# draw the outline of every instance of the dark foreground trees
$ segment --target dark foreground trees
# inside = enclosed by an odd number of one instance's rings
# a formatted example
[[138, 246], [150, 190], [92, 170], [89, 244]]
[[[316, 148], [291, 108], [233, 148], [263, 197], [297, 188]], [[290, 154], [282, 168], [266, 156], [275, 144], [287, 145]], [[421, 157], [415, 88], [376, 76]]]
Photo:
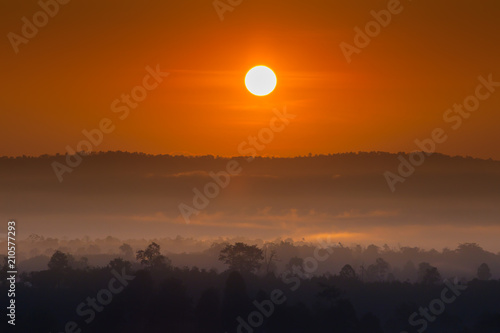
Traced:
[[[16, 299], [18, 310], [17, 332], [64, 332], [68, 322], [75, 322], [83, 332], [104, 333], [155, 332], [190, 333], [240, 332], [295, 333], [330, 333], [334, 332], [365, 333], [398, 333], [402, 331], [414, 332], [421, 326], [412, 326], [409, 322], [410, 316], [422, 307], [432, 306], [434, 300], [441, 297], [445, 285], [441, 282], [431, 284], [399, 282], [363, 282], [359, 279], [353, 279], [353, 270], [345, 267], [343, 276], [290, 276], [289, 280], [270, 274], [261, 276], [235, 271], [217, 272], [187, 268], [158, 271], [150, 270], [148, 266], [141, 267], [138, 263], [131, 267], [128, 261], [115, 259], [107, 267], [78, 270], [66, 266], [64, 257], [58, 254], [53, 262], [63, 263], [64, 274], [57, 273], [52, 269], [23, 275], [17, 284]], [[444, 295], [455, 300], [430, 322], [425, 332], [500, 333], [500, 280], [483, 281], [476, 279], [458, 296], [449, 291]], [[112, 267], [122, 275], [122, 271], [134, 278], [121, 283]], [[272, 296], [278, 289], [284, 302], [271, 302]], [[3, 320], [0, 324], [0, 332], [10, 331]], [[91, 304], [81, 308], [85, 315], [80, 316], [77, 311], [81, 303]], [[1, 285], [0, 293], [7, 294], [6, 286]], [[0, 298], [0, 306], [6, 306], [4, 298]], [[62, 274], [64, 279], [63, 283], [58, 283]]]
[[[488, 264], [476, 265], [479, 279], [471, 279], [465, 290], [451, 289], [449, 283], [457, 283], [445, 272], [442, 279], [437, 268], [420, 259], [418, 269], [409, 261], [402, 276], [414, 277], [404, 282], [388, 278], [394, 271], [375, 249], [367, 270], [358, 271], [359, 262], [347, 258], [337, 269], [339, 273], [309, 273], [305, 268], [304, 253], [293, 252], [288, 261], [279, 251], [282, 268], [289, 268], [290, 274], [283, 276], [265, 267], [274, 262], [275, 254], [268, 252], [265, 261], [259, 248], [241, 243], [221, 245], [215, 252], [230, 269], [218, 273], [214, 270], [172, 267], [157, 243], [152, 244], [137, 252], [136, 261], [117, 258], [110, 260], [106, 267], [83, 267], [81, 258], [74, 259], [71, 255], [57, 250], [51, 257], [48, 270], [20, 274], [16, 289], [16, 301], [18, 305], [16, 332], [65, 332], [67, 323], [75, 322], [83, 332], [102, 333], [155, 332], [192, 333], [238, 332], [247, 333], [333, 333], [384, 333], [417, 332], [424, 324], [412, 325], [411, 316], [418, 312], [420, 322], [425, 316], [419, 312], [426, 308], [432, 320], [428, 320], [426, 332], [489, 333], [500, 333], [500, 280], [492, 279]], [[7, 286], [0, 281], [0, 294], [7, 294]], [[0, 322], [0, 332], [11, 331], [4, 322]], [[119, 255], [131, 254], [127, 246]], [[0, 297], [0, 307], [8, 305]], [[0, 275], [7, 270], [0, 267]], [[257, 269], [263, 263], [262, 270]]]

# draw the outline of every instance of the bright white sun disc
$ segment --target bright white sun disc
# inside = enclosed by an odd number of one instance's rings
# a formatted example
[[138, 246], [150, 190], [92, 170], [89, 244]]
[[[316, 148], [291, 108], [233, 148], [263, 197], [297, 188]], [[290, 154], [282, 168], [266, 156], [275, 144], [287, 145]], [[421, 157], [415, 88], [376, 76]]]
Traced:
[[277, 78], [273, 71], [269, 68], [265, 66], [256, 66], [249, 70], [245, 78], [245, 84], [248, 90], [253, 94], [259, 96], [263, 96], [267, 95], [272, 92], [275, 88], [277, 83]]

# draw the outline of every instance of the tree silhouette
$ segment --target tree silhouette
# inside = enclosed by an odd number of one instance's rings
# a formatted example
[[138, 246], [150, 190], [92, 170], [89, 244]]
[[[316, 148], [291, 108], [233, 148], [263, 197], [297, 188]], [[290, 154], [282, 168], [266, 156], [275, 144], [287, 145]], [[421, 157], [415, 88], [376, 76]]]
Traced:
[[73, 256], [68, 256], [69, 258], [69, 265], [72, 269], [81, 270], [85, 270], [89, 269], [88, 257], [82, 257], [77, 260], [72, 257]]
[[111, 260], [108, 265], [110, 268], [120, 272], [125, 268], [125, 271], [129, 272], [131, 268], [131, 263], [121, 258], [114, 258], [116, 259]]
[[340, 291], [337, 287], [333, 286], [326, 285], [322, 283], [320, 283], [320, 287], [323, 289], [316, 295], [320, 298], [325, 300], [332, 305], [341, 295]]
[[483, 263], [478, 267], [477, 272], [477, 276], [479, 280], [488, 280], [490, 279], [492, 275], [489, 266], [485, 263]]
[[304, 269], [304, 259], [296, 256], [290, 258], [288, 263], [285, 266], [287, 270], [291, 273], [291, 275], [297, 276], [301, 278], [306, 278], [307, 276]]
[[277, 254], [277, 245], [273, 243], [265, 243], [263, 247], [263, 254], [264, 258], [265, 270], [266, 274], [268, 274], [272, 271], [276, 269], [276, 265], [275, 262], [278, 261]]
[[122, 253], [125, 258], [132, 258], [133, 254], [133, 250], [131, 246], [129, 244], [123, 243], [119, 248], [119, 249]]
[[341, 279], [352, 280], [357, 278], [355, 271], [351, 265], [347, 264], [343, 266], [339, 274], [339, 277], [343, 278]]
[[415, 277], [417, 276], [417, 270], [413, 261], [409, 260], [404, 266], [402, 273], [402, 277], [401, 275], [402, 280], [407, 280], [405, 281], [411, 282], [415, 281]]
[[433, 266], [426, 262], [423, 262], [419, 264], [418, 275], [418, 282], [424, 284], [428, 285], [437, 283], [441, 280], [441, 276], [437, 268]]
[[255, 245], [252, 246], [239, 242], [232, 245], [228, 245], [220, 251], [219, 260], [223, 262], [224, 264], [228, 264], [230, 269], [242, 272], [252, 272], [260, 267], [260, 262], [264, 259], [262, 250]]
[[50, 270], [60, 272], [66, 270], [70, 268], [70, 261], [71, 259], [69, 255], [58, 250], [56, 251], [55, 251], [48, 263], [48, 267]]
[[457, 248], [457, 252], [462, 254], [469, 255], [475, 255], [482, 254], [484, 253], [484, 249], [476, 243], [461, 243]]
[[381, 258], [377, 258], [376, 263], [369, 266], [367, 270], [367, 272], [369, 279], [377, 281], [381, 281], [385, 280], [386, 274], [390, 268], [390, 266], [385, 260]]
[[153, 270], [166, 269], [171, 267], [171, 260], [161, 254], [160, 249], [160, 245], [154, 242], [152, 242], [145, 250], [141, 250], [137, 251], [136, 255], [136, 259], [141, 261], [139, 262], [144, 265]]

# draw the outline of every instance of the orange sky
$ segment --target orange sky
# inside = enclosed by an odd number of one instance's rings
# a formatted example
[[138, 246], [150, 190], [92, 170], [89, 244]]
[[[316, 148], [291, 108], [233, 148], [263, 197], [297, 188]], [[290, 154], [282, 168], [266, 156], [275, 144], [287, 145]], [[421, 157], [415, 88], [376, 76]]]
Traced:
[[[59, 12], [15, 53], [7, 35], [11, 32], [21, 34], [23, 15], [31, 19], [40, 8], [36, 1], [4, 2], [0, 4], [0, 29], [4, 36], [0, 46], [1, 99], [0, 155], [32, 155], [64, 153], [67, 145], [74, 147], [83, 139], [82, 130], [96, 128], [103, 117], [111, 119], [117, 129], [105, 135], [97, 150], [122, 150], [152, 153], [177, 153], [235, 155], [239, 143], [269, 124], [273, 107], [285, 107], [298, 117], [265, 148], [261, 154], [288, 156], [318, 153], [379, 150], [393, 152], [415, 150], [414, 140], [427, 138], [435, 127], [445, 128], [450, 138], [437, 148], [441, 153], [500, 159], [499, 130], [500, 89], [480, 104], [480, 108], [454, 132], [443, 120], [444, 111], [474, 93], [480, 74], [500, 82], [499, 1], [401, 1], [401, 13], [393, 15], [389, 25], [347, 63], [339, 46], [341, 42], [353, 44], [355, 26], [363, 27], [373, 19], [369, 11], [387, 9], [387, 1], [304, 1], [245, 0], [220, 20], [211, 0], [169, 1], [70, 1], [60, 6]], [[109, 108], [112, 102], [142, 82], [148, 67], [158, 66], [171, 74], [122, 120]], [[248, 69], [261, 64], [271, 67], [278, 76], [278, 88], [268, 97], [254, 97], [244, 87], [244, 77]]]

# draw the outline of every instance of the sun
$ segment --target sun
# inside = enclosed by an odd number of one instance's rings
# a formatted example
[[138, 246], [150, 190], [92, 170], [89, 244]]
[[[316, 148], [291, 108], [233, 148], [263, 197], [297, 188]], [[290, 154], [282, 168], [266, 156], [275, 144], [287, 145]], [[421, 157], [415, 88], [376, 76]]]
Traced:
[[264, 96], [270, 94], [275, 88], [277, 84], [277, 78], [274, 72], [269, 68], [265, 66], [256, 66], [249, 70], [245, 78], [245, 84], [248, 90], [253, 94], [257, 96]]

